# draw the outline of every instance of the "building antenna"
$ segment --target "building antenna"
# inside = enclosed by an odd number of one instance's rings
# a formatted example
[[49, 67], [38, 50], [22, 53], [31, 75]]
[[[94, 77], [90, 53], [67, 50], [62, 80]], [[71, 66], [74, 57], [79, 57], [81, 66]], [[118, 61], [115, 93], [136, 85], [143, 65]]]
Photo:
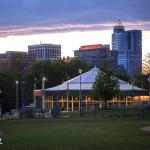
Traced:
[[121, 17], [118, 17], [117, 24], [117, 26], [123, 26], [122, 23], [121, 19], [119, 18]]

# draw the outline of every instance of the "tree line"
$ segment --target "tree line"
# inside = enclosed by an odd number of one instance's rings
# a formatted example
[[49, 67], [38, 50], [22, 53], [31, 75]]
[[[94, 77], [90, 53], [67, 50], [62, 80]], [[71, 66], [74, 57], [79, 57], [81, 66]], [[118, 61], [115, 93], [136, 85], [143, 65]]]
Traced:
[[[28, 104], [32, 102], [33, 102], [33, 95], [34, 83], [36, 83], [36, 87], [37, 89], [41, 89], [42, 81], [42, 77], [45, 77], [47, 80], [46, 84], [46, 88], [51, 87], [58, 85], [67, 80], [79, 75], [78, 70], [78, 69], [82, 69], [84, 73], [85, 72], [88, 71], [92, 66], [85, 63], [76, 58], [73, 58], [68, 57], [64, 58], [60, 59], [62, 60], [53, 61], [53, 62], [49, 60], [36, 62], [29, 68], [24, 70], [21, 70], [21, 62], [14, 59], [9, 68], [5, 68], [0, 70], [0, 104], [2, 108], [2, 111], [5, 112], [10, 111], [10, 109], [15, 109], [16, 105], [16, 81], [19, 81], [19, 99], [21, 99], [21, 91], [22, 83], [24, 83], [24, 99], [26, 103], [24, 104]], [[106, 72], [112, 76], [112, 75], [117, 77], [125, 81], [133, 84], [139, 87], [143, 88], [148, 89], [148, 77], [150, 77], [150, 54], [147, 54], [147, 56], [143, 64], [144, 65], [145, 63], [144, 69], [148, 72], [143, 72], [145, 73], [133, 79], [131, 78], [127, 75], [123, 73], [113, 72], [113, 70], [108, 70], [107, 67], [103, 67], [103, 71]], [[104, 78], [106, 80], [101, 80], [97, 78], [95, 85], [94, 83], [95, 89], [97, 86], [97, 84], [102, 84], [101, 82], [108, 80], [111, 80], [109, 76], [104, 76], [104, 74], [100, 74], [100, 77]], [[96, 90], [93, 94], [94, 97], [101, 97], [97, 94]], [[112, 86], [117, 84], [116, 81], [112, 81]], [[105, 89], [107, 90], [102, 92], [104, 92], [108, 93], [110, 89]], [[117, 85], [116, 87], [116, 94], [118, 91]], [[21, 105], [21, 103], [18, 104]]]
[[16, 81], [19, 81], [18, 88], [19, 86], [19, 92], [18, 90], [19, 96], [19, 106], [21, 105], [22, 91], [22, 85], [23, 87], [24, 104], [27, 105], [33, 102], [33, 95], [34, 83], [36, 83], [36, 87], [37, 89], [41, 89], [42, 83], [42, 79], [44, 76], [47, 80], [46, 79], [46, 84], [45, 86], [46, 88], [55, 86], [61, 83], [78, 75], [78, 69], [82, 69], [84, 73], [85, 72], [88, 71], [91, 67], [91, 66], [79, 60], [79, 59], [67, 57], [68, 58], [62, 58], [61, 60], [53, 61], [48, 60], [46, 61], [40, 61], [33, 64], [30, 68], [23, 70], [18, 71], [20, 67], [21, 63], [15, 61], [9, 68], [1, 69], [0, 72], [0, 92], [1, 90], [0, 97], [0, 103], [3, 112], [7, 112], [11, 109], [15, 109], [16, 107]]

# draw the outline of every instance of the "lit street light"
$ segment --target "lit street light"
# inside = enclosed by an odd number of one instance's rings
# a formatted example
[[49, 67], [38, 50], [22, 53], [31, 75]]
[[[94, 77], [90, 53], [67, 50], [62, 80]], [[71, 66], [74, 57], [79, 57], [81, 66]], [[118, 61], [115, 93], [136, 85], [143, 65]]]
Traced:
[[82, 69], [80, 69], [78, 70], [80, 77], [80, 84], [79, 97], [79, 106], [80, 108], [79, 107], [80, 111], [80, 117], [82, 117], [82, 106], [81, 93], [81, 77]]
[[150, 77], [148, 77], [149, 87], [149, 102], [150, 100]]
[[16, 81], [16, 110], [18, 113], [18, 89], [19, 81]]

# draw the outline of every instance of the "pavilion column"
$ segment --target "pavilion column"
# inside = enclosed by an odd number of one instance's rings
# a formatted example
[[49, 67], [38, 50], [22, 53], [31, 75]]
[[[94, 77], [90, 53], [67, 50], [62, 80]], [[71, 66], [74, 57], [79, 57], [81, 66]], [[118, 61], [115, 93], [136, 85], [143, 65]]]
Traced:
[[63, 109], [64, 105], [64, 98], [65, 97], [61, 96], [61, 106]]
[[120, 103], [121, 99], [119, 95], [119, 99], [118, 106], [120, 106]]
[[86, 95], [85, 97], [86, 109], [87, 111], [87, 105], [88, 97]]
[[140, 95], [139, 97], [139, 104], [140, 102]]
[[51, 101], [51, 105], [53, 110], [53, 96], [51, 97], [52, 98]]
[[92, 109], [94, 109], [95, 105], [94, 106], [95, 102], [92, 98]]
[[48, 105], [48, 110], [50, 110], [50, 100], [49, 98]]
[[69, 97], [67, 95], [67, 101], [66, 99], [67, 105], [67, 106], [66, 110], [69, 111]]
[[126, 96], [125, 102], [126, 100], [126, 105], [125, 105], [127, 108], [128, 104], [128, 97]]
[[92, 110], [94, 106], [93, 102], [93, 99], [91, 97], [91, 108]]
[[90, 96], [90, 106], [89, 106], [91, 110], [92, 108], [92, 98]]
[[114, 107], [115, 97], [113, 97], [112, 103], [113, 109]]
[[74, 100], [72, 95], [71, 103], [72, 105], [71, 104], [72, 108], [71, 106], [72, 109], [70, 110], [74, 111]]
[[99, 108], [102, 108], [102, 103], [103, 102], [99, 101]]

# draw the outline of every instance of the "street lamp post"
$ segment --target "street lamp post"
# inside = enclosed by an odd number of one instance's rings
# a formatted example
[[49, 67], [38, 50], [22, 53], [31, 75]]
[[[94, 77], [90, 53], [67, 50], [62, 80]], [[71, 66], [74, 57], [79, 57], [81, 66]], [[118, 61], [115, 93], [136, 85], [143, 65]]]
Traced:
[[45, 86], [46, 78], [44, 76], [42, 79], [42, 109], [45, 110]]
[[18, 89], [19, 81], [16, 81], [16, 110], [18, 113]]
[[134, 82], [132, 82], [132, 101], [134, 101]]
[[24, 81], [22, 79], [21, 84], [21, 111], [23, 117], [24, 109]]
[[79, 106], [80, 108], [79, 107], [80, 111], [80, 117], [82, 117], [82, 106], [81, 93], [81, 77], [82, 69], [80, 69], [78, 70], [80, 77], [80, 83], [79, 96]]
[[69, 96], [69, 83], [67, 81], [67, 112], [69, 109], [69, 104], [68, 106]]
[[149, 87], [149, 102], [150, 100], [150, 77], [148, 77]]
[[[35, 120], [36, 108], [36, 97], [34, 93], [34, 118]], [[36, 90], [36, 82], [34, 80], [34, 90]]]

